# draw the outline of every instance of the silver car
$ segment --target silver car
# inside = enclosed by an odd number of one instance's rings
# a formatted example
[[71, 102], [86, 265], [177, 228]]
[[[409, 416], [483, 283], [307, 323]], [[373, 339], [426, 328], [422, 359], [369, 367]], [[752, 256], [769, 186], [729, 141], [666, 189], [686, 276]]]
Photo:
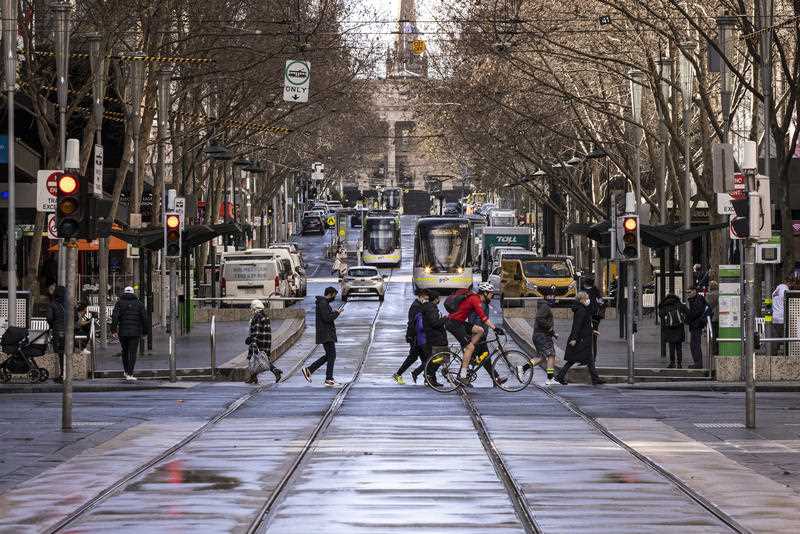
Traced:
[[379, 301], [383, 302], [385, 293], [385, 275], [381, 275], [377, 268], [370, 266], [352, 266], [347, 269], [345, 276], [340, 279], [342, 301], [347, 301], [349, 297], [360, 296], [369, 296], [373, 295], [377, 296]]

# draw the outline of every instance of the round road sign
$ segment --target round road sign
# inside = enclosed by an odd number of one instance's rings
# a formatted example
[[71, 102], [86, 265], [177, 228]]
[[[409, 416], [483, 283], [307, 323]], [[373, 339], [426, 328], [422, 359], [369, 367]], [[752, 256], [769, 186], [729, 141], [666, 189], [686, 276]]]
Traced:
[[47, 226], [48, 238], [54, 240], [58, 238], [56, 227], [56, 218], [55, 214], [49, 214], [47, 222]]
[[426, 42], [420, 39], [416, 39], [411, 43], [410, 48], [413, 53], [417, 55], [422, 55], [426, 50]]
[[60, 173], [51, 173], [47, 178], [46, 182], [46, 186], [48, 191], [51, 196], [57, 196], [57, 178]]
[[302, 61], [292, 61], [286, 66], [285, 75], [285, 79], [291, 84], [297, 86], [301, 86], [306, 84], [310, 75], [310, 70], [308, 64]]

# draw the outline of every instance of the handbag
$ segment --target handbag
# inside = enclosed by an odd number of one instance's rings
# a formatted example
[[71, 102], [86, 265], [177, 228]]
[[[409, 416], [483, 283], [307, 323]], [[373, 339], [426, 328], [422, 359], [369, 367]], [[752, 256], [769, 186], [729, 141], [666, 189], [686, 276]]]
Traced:
[[256, 351], [249, 359], [248, 368], [251, 374], [256, 375], [261, 373], [271, 368], [271, 364], [270, 362], [269, 355], [263, 351]]

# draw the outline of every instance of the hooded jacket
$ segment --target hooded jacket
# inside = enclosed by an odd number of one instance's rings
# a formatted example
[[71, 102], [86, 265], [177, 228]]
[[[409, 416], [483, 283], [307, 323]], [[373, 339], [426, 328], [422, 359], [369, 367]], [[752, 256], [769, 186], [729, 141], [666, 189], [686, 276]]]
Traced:
[[316, 334], [315, 340], [316, 344], [321, 344], [329, 342], [337, 342], [337, 336], [335, 322], [339, 315], [339, 312], [332, 309], [329, 301], [323, 296], [316, 296], [316, 305], [315, 316], [316, 322], [315, 326]]
[[444, 347], [448, 346], [447, 332], [444, 325], [446, 318], [441, 315], [438, 305], [432, 302], [428, 302], [422, 305], [423, 319], [423, 323], [425, 331], [427, 345], [430, 347]]
[[117, 332], [120, 337], [140, 337], [149, 333], [150, 327], [147, 317], [147, 313], [144, 306], [134, 294], [124, 293], [117, 302], [113, 310], [111, 328], [112, 332]]

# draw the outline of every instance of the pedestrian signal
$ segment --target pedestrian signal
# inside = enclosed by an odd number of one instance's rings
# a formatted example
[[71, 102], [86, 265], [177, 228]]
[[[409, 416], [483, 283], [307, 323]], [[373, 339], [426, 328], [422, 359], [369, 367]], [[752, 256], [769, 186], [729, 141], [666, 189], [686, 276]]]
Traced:
[[56, 225], [57, 237], [65, 239], [78, 238], [82, 237], [82, 231], [84, 223], [84, 208], [81, 196], [81, 180], [78, 175], [70, 173], [58, 173], [56, 179], [57, 189], [56, 212]]
[[639, 219], [638, 215], [632, 214], [626, 214], [617, 218], [617, 247], [619, 259], [623, 261], [634, 261], [639, 259], [640, 255], [640, 236]]
[[731, 198], [731, 204], [735, 214], [731, 216], [730, 227], [731, 237], [735, 239], [745, 239], [751, 236], [751, 213], [752, 197], [746, 190], [736, 190], [729, 193]]
[[182, 254], [181, 223], [181, 214], [176, 212], [166, 213], [166, 258], [180, 258]]

